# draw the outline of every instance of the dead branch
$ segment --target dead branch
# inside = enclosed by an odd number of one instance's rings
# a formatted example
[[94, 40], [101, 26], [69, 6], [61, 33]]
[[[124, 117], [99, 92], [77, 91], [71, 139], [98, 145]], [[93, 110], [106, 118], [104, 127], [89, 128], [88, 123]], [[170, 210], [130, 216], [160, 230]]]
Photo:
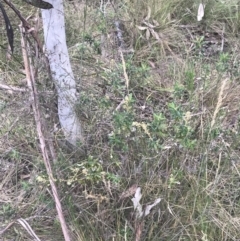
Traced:
[[26, 92], [29, 91], [25, 88], [21, 88], [13, 86], [6, 85], [4, 84], [0, 84], [0, 89], [2, 89], [10, 91], [12, 94], [13, 91], [18, 92]]
[[[62, 210], [61, 202], [60, 201], [57, 190], [54, 180], [53, 172], [52, 172], [50, 160], [55, 161], [56, 157], [54, 150], [53, 144], [50, 138], [48, 138], [47, 134], [46, 126], [43, 121], [42, 115], [39, 106], [40, 106], [35, 82], [34, 77], [33, 67], [31, 65], [31, 61], [28, 57], [27, 50], [27, 45], [26, 40], [24, 34], [24, 30], [23, 26], [20, 26], [22, 50], [27, 82], [29, 90], [30, 90], [31, 102], [34, 114], [36, 125], [39, 140], [43, 159], [48, 175], [50, 184], [56, 207], [59, 219], [62, 229], [65, 241], [69, 241], [71, 240], [69, 235], [68, 230]], [[51, 155], [48, 154], [51, 153]]]

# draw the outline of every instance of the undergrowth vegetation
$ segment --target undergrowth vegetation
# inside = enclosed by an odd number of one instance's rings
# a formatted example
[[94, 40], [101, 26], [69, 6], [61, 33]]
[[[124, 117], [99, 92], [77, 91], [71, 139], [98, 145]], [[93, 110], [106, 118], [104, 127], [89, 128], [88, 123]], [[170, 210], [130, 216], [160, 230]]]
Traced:
[[[135, 240], [158, 241], [183, 240], [222, 241], [239, 240], [240, 232], [240, 182], [239, 139], [240, 48], [239, 39], [240, 23], [239, 0], [205, 1], [205, 15], [200, 23], [197, 19], [199, 1], [179, 0], [134, 0], [112, 1], [87, 1], [73, 0], [65, 3], [67, 41], [72, 64], [79, 91], [79, 97], [76, 110], [84, 128], [85, 143], [79, 143], [79, 150], [68, 150], [61, 145], [61, 132], [54, 129], [58, 124], [52, 125], [52, 135], [55, 145], [58, 160], [53, 167], [65, 215], [73, 240], [85, 241]], [[0, 143], [0, 225], [1, 231], [16, 218], [24, 218], [41, 240], [63, 240], [60, 226], [45, 169], [43, 164], [29, 100], [25, 92], [1, 90], [0, 97], [1, 138]], [[6, 59], [4, 47], [6, 42], [4, 29], [1, 29], [2, 46], [0, 68], [0, 78], [2, 83], [21, 88], [26, 88], [22, 68], [20, 44], [16, 34], [16, 52], [10, 61]], [[38, 87], [41, 92], [42, 108], [48, 113], [43, 117], [48, 121], [56, 110], [50, 104], [54, 99], [53, 87], [45, 75], [44, 68], [40, 66]], [[4, 232], [2, 240], [33, 240], [26, 231], [19, 225]], [[140, 216], [138, 207], [134, 209], [133, 196], [139, 191], [141, 187], [142, 198], [140, 202], [144, 214]], [[124, 46], [119, 47], [116, 26], [116, 21], [121, 23]], [[27, 18], [28, 12], [20, 6], [20, 10]], [[155, 202], [148, 215], [145, 209]]]

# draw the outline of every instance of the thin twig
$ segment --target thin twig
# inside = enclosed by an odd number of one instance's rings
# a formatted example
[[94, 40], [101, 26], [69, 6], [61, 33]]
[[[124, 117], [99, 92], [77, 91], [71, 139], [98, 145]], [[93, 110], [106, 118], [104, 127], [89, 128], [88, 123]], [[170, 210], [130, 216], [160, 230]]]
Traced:
[[41, 241], [35, 233], [31, 227], [25, 219], [21, 218], [17, 220], [19, 224], [23, 225], [22, 226], [29, 234], [29, 235], [33, 236], [31, 237], [34, 238], [35, 241]]
[[7, 230], [13, 226], [15, 222], [14, 221], [10, 223], [4, 228], [4, 229], [0, 231], [0, 235], [3, 235]]
[[21, 225], [22, 225], [23, 228], [33, 237], [35, 241], [41, 241], [35, 233], [31, 227], [25, 219], [21, 218], [17, 219], [17, 220], [10, 223], [2, 230], [0, 231], [0, 235], [2, 235], [9, 229], [17, 222]]
[[126, 68], [126, 65], [124, 57], [122, 52], [120, 49], [120, 54], [122, 62], [123, 70], [125, 81], [126, 88], [129, 93], [129, 81], [130, 83]]
[[0, 84], [0, 89], [8, 90], [18, 92], [26, 92], [29, 91], [25, 88], [21, 88], [13, 86], [6, 85], [4, 84]]
[[122, 100], [116, 108], [115, 110], [117, 111], [120, 110], [121, 106], [125, 103], [125, 99], [126, 97], [123, 99]]

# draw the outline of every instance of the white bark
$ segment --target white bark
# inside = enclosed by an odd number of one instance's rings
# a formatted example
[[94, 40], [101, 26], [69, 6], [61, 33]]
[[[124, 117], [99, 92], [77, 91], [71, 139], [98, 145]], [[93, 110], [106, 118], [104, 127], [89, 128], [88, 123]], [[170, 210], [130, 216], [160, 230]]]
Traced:
[[44, 36], [46, 52], [48, 57], [51, 71], [54, 82], [57, 90], [58, 96], [58, 110], [59, 120], [64, 134], [66, 138], [71, 144], [75, 145], [78, 140], [83, 140], [81, 132], [81, 128], [80, 123], [77, 117], [74, 109], [74, 105], [76, 102], [76, 85], [71, 67], [66, 43], [65, 26], [64, 15], [63, 0], [48, 0], [52, 4], [54, 8], [49, 10], [42, 10], [42, 15], [44, 32]]

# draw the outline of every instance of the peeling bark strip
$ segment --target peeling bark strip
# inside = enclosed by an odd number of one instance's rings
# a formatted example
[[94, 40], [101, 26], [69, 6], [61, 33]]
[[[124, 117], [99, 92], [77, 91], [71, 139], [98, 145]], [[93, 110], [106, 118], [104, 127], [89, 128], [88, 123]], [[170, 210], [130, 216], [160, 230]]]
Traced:
[[[8, 0], [3, 0], [15, 13], [21, 21], [23, 25], [24, 28], [28, 30], [32, 29], [31, 28], [30, 24], [27, 21], [21, 14], [19, 10]], [[38, 44], [38, 46], [42, 53], [42, 45], [36, 33], [36, 31], [30, 31], [30, 33], [34, 39]]]
[[48, 2], [52, 3], [54, 8], [50, 10], [42, 10], [42, 15], [44, 31], [44, 36], [47, 56], [48, 56], [51, 72], [58, 94], [58, 110], [59, 120], [64, 134], [67, 140], [76, 147], [77, 141], [83, 141], [80, 123], [78, 119], [74, 108], [76, 101], [76, 84], [71, 67], [66, 43], [65, 26], [63, 4], [63, 0], [51, 0]]
[[49, 3], [42, 0], [23, 0], [26, 2], [36, 7], [43, 9], [49, 9], [53, 8], [52, 4]]
[[7, 35], [9, 44], [11, 48], [12, 53], [14, 49], [13, 43], [14, 39], [14, 35], [12, 27], [9, 19], [4, 8], [2, 4], [0, 2], [0, 8], [2, 12], [6, 26]]

